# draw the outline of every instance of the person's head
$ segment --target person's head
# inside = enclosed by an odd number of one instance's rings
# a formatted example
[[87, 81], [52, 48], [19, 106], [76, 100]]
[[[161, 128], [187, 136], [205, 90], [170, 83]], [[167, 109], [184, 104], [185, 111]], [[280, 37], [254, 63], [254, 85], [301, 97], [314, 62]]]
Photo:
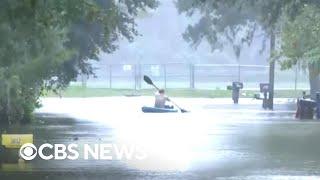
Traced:
[[306, 95], [306, 92], [304, 91], [302, 91], [302, 95]]
[[164, 94], [165, 93], [164, 89], [160, 89], [159, 92], [159, 94]]

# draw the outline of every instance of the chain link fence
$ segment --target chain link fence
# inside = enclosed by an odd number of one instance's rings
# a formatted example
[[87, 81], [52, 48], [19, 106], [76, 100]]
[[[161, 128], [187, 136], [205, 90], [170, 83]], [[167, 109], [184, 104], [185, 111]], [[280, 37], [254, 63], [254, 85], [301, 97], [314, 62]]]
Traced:
[[[159, 87], [168, 88], [183, 88], [206, 89], [224, 89], [234, 81], [240, 81], [244, 83], [244, 89], [259, 89], [259, 83], [267, 83], [269, 78], [269, 66], [255, 65], [222, 64], [197, 64], [175, 63], [168, 63], [164, 64], [108, 64], [95, 67], [95, 77], [88, 77], [80, 76], [77, 81], [72, 83], [74, 85], [78, 85], [82, 84], [83, 86], [101, 88], [128, 89], [134, 89], [136, 90], [150, 88], [152, 88], [143, 82], [143, 75], [148, 75]], [[290, 70], [283, 71], [279, 69], [279, 66], [276, 66], [275, 77], [275, 89], [308, 89], [309, 87], [307, 72], [294, 68]]]

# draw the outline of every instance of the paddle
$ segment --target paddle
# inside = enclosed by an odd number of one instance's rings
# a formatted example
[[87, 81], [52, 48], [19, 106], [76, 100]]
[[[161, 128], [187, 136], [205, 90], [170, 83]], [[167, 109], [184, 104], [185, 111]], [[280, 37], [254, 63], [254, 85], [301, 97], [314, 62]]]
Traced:
[[[144, 80], [147, 84], [151, 85], [158, 90], [160, 89], [152, 82], [152, 80], [147, 76], [145, 74], [143, 78]], [[179, 106], [174, 102], [170, 99], [168, 97], [168, 100], [178, 108], [179, 108], [182, 113], [188, 112], [188, 111], [184, 109]]]

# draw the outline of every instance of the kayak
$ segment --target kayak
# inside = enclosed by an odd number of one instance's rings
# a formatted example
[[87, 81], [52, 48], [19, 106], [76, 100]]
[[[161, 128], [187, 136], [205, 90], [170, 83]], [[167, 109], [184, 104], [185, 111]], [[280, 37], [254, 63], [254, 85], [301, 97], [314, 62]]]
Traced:
[[175, 113], [179, 111], [177, 109], [169, 108], [161, 108], [151, 107], [143, 106], [142, 109], [143, 112], [146, 113]]
[[175, 113], [179, 111], [177, 109], [169, 108], [161, 108], [151, 107], [143, 106], [142, 109], [143, 112], [146, 113]]

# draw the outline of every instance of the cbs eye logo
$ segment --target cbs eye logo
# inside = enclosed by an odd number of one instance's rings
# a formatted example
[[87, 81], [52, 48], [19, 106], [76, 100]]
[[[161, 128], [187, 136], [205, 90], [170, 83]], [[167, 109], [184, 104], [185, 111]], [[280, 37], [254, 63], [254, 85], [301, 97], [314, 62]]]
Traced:
[[34, 144], [30, 143], [25, 143], [27, 144], [22, 145], [19, 151], [19, 153], [20, 157], [21, 157], [25, 160], [32, 160], [36, 157], [37, 153], [37, 149]]

